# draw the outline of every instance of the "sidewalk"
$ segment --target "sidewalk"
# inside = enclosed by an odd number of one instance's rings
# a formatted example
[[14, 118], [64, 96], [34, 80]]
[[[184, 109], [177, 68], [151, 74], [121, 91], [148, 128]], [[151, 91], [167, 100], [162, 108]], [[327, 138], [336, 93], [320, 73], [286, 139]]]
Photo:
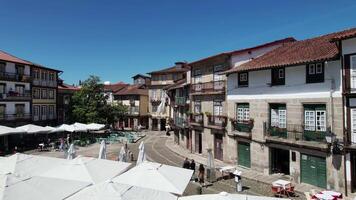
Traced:
[[[265, 188], [270, 188], [273, 182], [279, 179], [287, 180], [292, 182], [289, 176], [278, 174], [266, 175], [262, 173], [252, 170], [240, 167], [235, 167], [242, 172], [242, 178], [251, 180], [261, 184], [265, 184]], [[187, 157], [190, 159], [194, 159], [196, 163], [202, 164], [206, 165], [207, 161], [207, 158], [206, 158], [201, 155], [196, 154], [189, 151], [174, 143], [173, 138], [169, 137], [166, 142], [166, 145], [168, 149], [184, 158]], [[297, 192], [299, 196], [304, 196], [304, 192], [310, 192], [311, 189], [315, 189], [317, 191], [321, 191], [326, 189], [319, 188], [308, 184], [301, 183], [303, 184], [298, 184], [294, 183], [295, 187], [295, 191]], [[215, 160], [215, 167], [218, 168], [225, 166], [231, 166], [231, 164], [225, 163], [224, 162], [219, 160]]]

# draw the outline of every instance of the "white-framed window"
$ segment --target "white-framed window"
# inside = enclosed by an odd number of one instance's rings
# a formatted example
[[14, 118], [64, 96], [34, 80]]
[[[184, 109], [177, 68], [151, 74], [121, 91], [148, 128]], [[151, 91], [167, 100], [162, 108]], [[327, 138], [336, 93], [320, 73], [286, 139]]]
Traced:
[[237, 104], [237, 115], [236, 119], [239, 121], [246, 121], [250, 119], [250, 117], [249, 104], [243, 103], [239, 104]]
[[222, 101], [216, 100], [213, 102], [213, 113], [214, 111], [213, 115], [218, 116], [223, 115], [223, 108]]
[[38, 121], [40, 117], [40, 106], [36, 105], [34, 106], [33, 107], [33, 117], [34, 121]]
[[356, 108], [351, 108], [350, 112], [351, 110], [351, 141], [352, 143], [356, 143]]
[[304, 123], [305, 127], [304, 130], [308, 131], [312, 131], [325, 132], [326, 130], [326, 109], [325, 105], [305, 105], [304, 118]]
[[154, 88], [151, 92], [153, 100], [154, 99], [158, 98], [157, 97], [157, 90], [155, 89]]
[[350, 75], [351, 77], [350, 76], [351, 82], [351, 88], [355, 89], [356, 87], [356, 55], [352, 55], [354, 56], [350, 56]]
[[244, 82], [247, 81], [247, 73], [240, 73], [239, 76], [240, 81]]
[[194, 104], [194, 112], [197, 113], [201, 113], [201, 101], [195, 101]]
[[271, 119], [271, 127], [285, 128], [287, 127], [286, 122], [287, 118], [286, 107], [284, 104], [276, 104], [269, 107], [271, 107], [270, 112], [271, 116], [270, 121]]
[[195, 83], [201, 83], [202, 81], [202, 74], [200, 69], [196, 69], [194, 72], [194, 80], [193, 78], [194, 82]]
[[322, 63], [317, 63], [316, 66], [316, 74], [322, 74], [323, 72], [323, 68]]
[[310, 64], [308, 67], [308, 72], [310, 75], [315, 74], [315, 64]]

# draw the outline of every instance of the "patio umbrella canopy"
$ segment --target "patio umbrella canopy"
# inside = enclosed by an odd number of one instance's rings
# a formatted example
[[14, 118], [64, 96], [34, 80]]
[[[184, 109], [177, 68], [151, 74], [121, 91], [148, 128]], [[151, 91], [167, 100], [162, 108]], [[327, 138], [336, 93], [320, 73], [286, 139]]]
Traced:
[[20, 130], [18, 129], [5, 126], [1, 126], [0, 124], [0, 136], [10, 135], [15, 134], [20, 134], [25, 132], [22, 130]]
[[0, 175], [0, 200], [49, 200], [47, 199], [56, 200], [61, 200], [67, 197], [88, 186], [89, 184], [85, 182], [76, 181], [60, 179], [44, 177], [40, 177], [36, 176], [23, 180], [18, 178], [15, 174], [7, 174], [5, 175]]
[[88, 130], [94, 130], [92, 131], [99, 130], [100, 130], [106, 127], [105, 126], [104, 124], [91, 123], [87, 125]]
[[71, 125], [73, 128], [74, 132], [87, 132], [89, 130], [86, 124], [75, 122], [77, 123], [75, 123]]
[[127, 170], [131, 164], [129, 163], [120, 162], [108, 160], [85, 157], [80, 156], [76, 158], [67, 162], [63, 163], [52, 169], [40, 175], [45, 177], [60, 178], [71, 180], [82, 181], [92, 183], [97, 183], [108, 180], [114, 177], [119, 175]]
[[0, 174], [7, 174], [11, 173], [16, 175], [18, 179], [26, 179], [30, 177], [39, 175], [65, 162], [66, 160], [58, 158], [38, 156], [17, 153], [13, 155], [8, 157], [2, 157], [2, 159], [0, 159]]
[[62, 124], [62, 125], [55, 127], [55, 129], [50, 132], [74, 132], [74, 127], [70, 125], [66, 124]]
[[127, 162], [127, 155], [125, 149], [125, 148], [126, 147], [122, 146], [119, 153], [119, 161], [123, 162]]
[[171, 193], [154, 190], [143, 188], [136, 187], [124, 184], [115, 183], [111, 181], [107, 181], [86, 188], [75, 194], [66, 200], [177, 200], [177, 197]]
[[74, 145], [75, 144], [71, 144], [67, 152], [67, 159], [70, 160], [74, 159], [76, 155], [76, 151]]
[[49, 133], [52, 129], [45, 127], [40, 126], [32, 124], [26, 124], [28, 125], [21, 126], [16, 128], [16, 129], [21, 130], [27, 133], [28, 134], [46, 133]]
[[191, 170], [165, 165], [157, 163], [147, 162], [147, 161], [137, 166], [136, 166], [128, 171], [113, 179], [113, 182], [117, 183], [126, 184], [139, 187], [168, 192], [175, 194], [182, 195], [191, 178], [193, 171]]
[[179, 200], [289, 200], [287, 199], [279, 198], [260, 196], [255, 196], [240, 194], [231, 194], [224, 192], [222, 192], [218, 194], [217, 194], [197, 195], [181, 197], [180, 196]]
[[106, 159], [106, 144], [105, 140], [102, 140], [100, 145], [99, 154], [98, 158], [101, 159]]

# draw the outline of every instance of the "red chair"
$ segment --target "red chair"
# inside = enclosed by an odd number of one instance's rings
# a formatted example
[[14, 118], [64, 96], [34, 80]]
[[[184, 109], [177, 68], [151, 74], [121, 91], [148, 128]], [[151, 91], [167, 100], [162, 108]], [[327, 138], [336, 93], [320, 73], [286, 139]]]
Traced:
[[281, 196], [282, 188], [281, 187], [273, 186], [272, 187], [272, 192], [274, 195], [275, 196]]

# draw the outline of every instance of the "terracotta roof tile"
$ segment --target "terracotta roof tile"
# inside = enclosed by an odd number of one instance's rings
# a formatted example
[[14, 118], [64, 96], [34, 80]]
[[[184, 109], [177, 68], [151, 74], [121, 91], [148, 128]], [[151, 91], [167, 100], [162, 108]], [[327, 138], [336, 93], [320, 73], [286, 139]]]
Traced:
[[339, 51], [335, 43], [330, 43], [331, 39], [335, 37], [343, 34], [348, 31], [343, 31], [329, 34], [309, 39], [284, 44], [284, 45], [273, 50], [261, 56], [239, 66], [230, 70], [228, 73], [231, 73], [241, 71], [257, 70], [276, 67], [297, 65], [312, 62], [331, 60], [337, 58], [339, 54]]
[[139, 95], [148, 96], [148, 89], [145, 88], [144, 85], [127, 85], [127, 86], [120, 90], [114, 93], [114, 95], [120, 95], [118, 96], [129, 95]]
[[341, 33], [336, 35], [335, 37], [331, 39], [331, 41], [335, 41], [347, 39], [351, 38], [356, 37], [356, 28], [351, 28], [353, 29], [346, 30], [342, 32]]
[[25, 60], [21, 59], [6, 52], [0, 50], [0, 60], [11, 62], [23, 64], [28, 65], [32, 65], [32, 63]]
[[183, 63], [183, 66], [175, 66], [167, 68], [161, 70], [155, 71], [148, 73], [146, 74], [159, 74], [174, 73], [185, 72], [190, 70], [190, 66], [185, 63]]
[[58, 89], [62, 90], [66, 90], [79, 91], [80, 89], [80, 87], [75, 86], [63, 83], [64, 84], [58, 85]]
[[110, 91], [114, 93], [124, 88], [130, 84], [122, 83], [124, 82], [119, 82], [117, 83], [112, 84], [104, 85], [104, 90], [106, 91]]

